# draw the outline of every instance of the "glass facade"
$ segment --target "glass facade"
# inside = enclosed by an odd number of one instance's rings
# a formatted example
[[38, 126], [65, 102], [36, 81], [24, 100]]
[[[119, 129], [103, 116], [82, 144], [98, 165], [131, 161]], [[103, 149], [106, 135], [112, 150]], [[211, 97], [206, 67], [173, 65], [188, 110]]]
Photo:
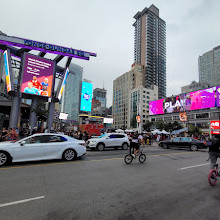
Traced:
[[138, 12], [134, 17], [136, 21], [133, 26], [135, 27], [134, 42], [134, 62], [141, 64], [145, 66], [145, 88], [150, 88], [153, 84], [158, 86], [158, 99], [166, 97], [166, 24], [159, 16], [159, 9], [152, 5], [150, 8], [145, 8], [142, 12]]
[[215, 86], [220, 85], [220, 46], [216, 47], [212, 50], [206, 53], [201, 56], [199, 56], [199, 81], [202, 82], [206, 82], [210, 84], [210, 86]]
[[63, 99], [63, 108], [62, 110], [63, 112], [68, 114], [68, 120], [72, 120], [77, 121], [79, 120], [79, 112], [80, 104], [81, 86], [83, 73], [83, 69], [81, 66], [74, 64], [71, 63], [69, 67], [70, 73], [69, 73], [65, 87]]

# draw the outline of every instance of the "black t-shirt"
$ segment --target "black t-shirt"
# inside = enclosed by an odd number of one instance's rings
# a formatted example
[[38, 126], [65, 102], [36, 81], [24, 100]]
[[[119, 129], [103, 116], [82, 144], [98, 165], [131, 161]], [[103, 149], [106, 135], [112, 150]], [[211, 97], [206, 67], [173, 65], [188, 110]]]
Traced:
[[220, 140], [218, 139], [214, 141], [213, 141], [211, 145], [209, 147], [209, 152], [213, 152], [220, 153]]

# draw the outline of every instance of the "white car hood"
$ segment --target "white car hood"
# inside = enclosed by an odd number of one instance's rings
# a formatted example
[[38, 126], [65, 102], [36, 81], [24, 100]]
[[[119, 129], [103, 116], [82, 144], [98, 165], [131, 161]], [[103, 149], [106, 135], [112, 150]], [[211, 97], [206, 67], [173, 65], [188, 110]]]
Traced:
[[3, 149], [14, 146], [16, 144], [9, 141], [4, 141], [6, 142], [0, 142], [0, 149]]

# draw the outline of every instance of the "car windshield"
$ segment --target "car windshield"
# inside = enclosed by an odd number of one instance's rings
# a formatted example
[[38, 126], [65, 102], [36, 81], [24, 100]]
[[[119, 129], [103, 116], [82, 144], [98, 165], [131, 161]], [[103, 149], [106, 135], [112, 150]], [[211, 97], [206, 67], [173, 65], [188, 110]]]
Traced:
[[99, 138], [103, 138], [107, 136], [107, 134], [104, 134], [98, 137]]

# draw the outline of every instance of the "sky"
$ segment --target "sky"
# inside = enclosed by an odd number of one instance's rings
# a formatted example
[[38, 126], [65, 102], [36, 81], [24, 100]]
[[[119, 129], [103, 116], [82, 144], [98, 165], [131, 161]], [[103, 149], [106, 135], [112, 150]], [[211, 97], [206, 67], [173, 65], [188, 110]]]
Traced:
[[10, 36], [15, 36], [83, 50], [97, 53], [97, 57], [91, 57], [89, 61], [74, 59], [71, 61], [84, 67], [84, 78], [91, 80], [93, 83], [93, 88], [103, 88], [107, 89], [107, 106], [112, 106], [112, 100], [113, 80], [125, 73], [129, 71], [134, 61], [134, 27], [132, 26], [135, 20], [133, 17], [138, 11], [142, 11], [145, 7], [149, 7], [153, 4], [160, 9], [160, 17], [166, 22], [167, 64], [167, 96], [174, 95], [180, 93], [181, 87], [189, 84], [193, 81], [198, 81], [198, 57], [213, 48], [220, 45], [220, 30], [219, 26], [220, 16], [219, 10], [220, 6], [220, 0], [129, 0], [62, 0], [40, 0], [36, 1], [32, 0], [0, 0], [1, 10], [0, 30]]

